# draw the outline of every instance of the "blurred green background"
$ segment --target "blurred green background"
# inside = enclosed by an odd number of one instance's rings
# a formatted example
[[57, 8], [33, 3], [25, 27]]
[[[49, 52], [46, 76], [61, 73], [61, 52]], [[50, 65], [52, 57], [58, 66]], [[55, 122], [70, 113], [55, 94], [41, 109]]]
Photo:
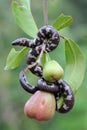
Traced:
[[[19, 37], [28, 37], [17, 25], [15, 21], [12, 13], [11, 4], [12, 0], [0, 0], [0, 130], [87, 130], [87, 100], [86, 102], [87, 96], [87, 0], [48, 0], [48, 6], [49, 24], [53, 24], [52, 23], [59, 14], [62, 13], [70, 15], [73, 17], [74, 21], [73, 25], [68, 28], [63, 30], [61, 33], [66, 36], [68, 36], [74, 39], [78, 44], [80, 46], [85, 58], [86, 62], [86, 71], [84, 79], [82, 84], [77, 93], [75, 97], [75, 103], [74, 107], [71, 112], [63, 115], [56, 112], [54, 116], [51, 120], [44, 122], [40, 122], [32, 119], [28, 119], [24, 114], [23, 112], [23, 108], [25, 103], [28, 99], [30, 95], [21, 88], [18, 79], [20, 70], [22, 70], [26, 64], [26, 57], [19, 67], [17, 69], [8, 71], [4, 71], [4, 69], [6, 61], [7, 56], [12, 47], [11, 44], [12, 41]], [[31, 2], [32, 12], [37, 24], [38, 28], [42, 26], [44, 24], [43, 19], [42, 0], [31, 0]], [[55, 53], [55, 58], [53, 52], [49, 55], [53, 58], [60, 62], [63, 68], [65, 64], [62, 46], [60, 46], [58, 50], [58, 52], [56, 48]]]

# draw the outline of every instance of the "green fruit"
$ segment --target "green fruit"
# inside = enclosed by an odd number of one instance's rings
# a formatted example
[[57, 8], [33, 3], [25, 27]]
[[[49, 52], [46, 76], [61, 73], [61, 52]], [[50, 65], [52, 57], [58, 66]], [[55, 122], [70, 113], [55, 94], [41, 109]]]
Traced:
[[56, 61], [52, 60], [48, 62], [47, 62], [45, 66], [44, 65], [43, 74], [44, 79], [50, 82], [55, 82], [53, 81], [58, 80], [63, 76], [64, 72], [62, 68]]

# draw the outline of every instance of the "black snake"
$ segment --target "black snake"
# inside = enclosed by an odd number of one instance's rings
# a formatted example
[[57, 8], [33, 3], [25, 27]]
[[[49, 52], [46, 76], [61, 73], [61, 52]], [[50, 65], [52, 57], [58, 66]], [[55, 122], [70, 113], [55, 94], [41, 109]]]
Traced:
[[[28, 53], [27, 60], [27, 64], [32, 67], [29, 68], [29, 69], [31, 72], [40, 77], [40, 79], [38, 81], [36, 86], [33, 86], [29, 84], [26, 78], [25, 73], [24, 71], [21, 71], [19, 77], [20, 82], [22, 87], [28, 92], [32, 93], [32, 94], [39, 90], [50, 92], [54, 94], [55, 95], [56, 103], [56, 110], [60, 112], [61, 113], [65, 113], [69, 111], [73, 106], [74, 102], [74, 96], [72, 90], [68, 84], [63, 80], [61, 79], [53, 83], [49, 83], [44, 79], [42, 74], [43, 70], [43, 69], [42, 65], [38, 62], [37, 58], [40, 54], [43, 48], [43, 45], [45, 45], [44, 52], [49, 52], [53, 50], [58, 46], [60, 39], [60, 37], [57, 30], [51, 26], [47, 25], [40, 28], [35, 39], [31, 40], [26, 38], [19, 38], [11, 43], [13, 44], [11, 45], [16, 45], [25, 46], [31, 48]], [[62, 95], [64, 101], [63, 102], [62, 106], [60, 108], [57, 104], [57, 102]]]

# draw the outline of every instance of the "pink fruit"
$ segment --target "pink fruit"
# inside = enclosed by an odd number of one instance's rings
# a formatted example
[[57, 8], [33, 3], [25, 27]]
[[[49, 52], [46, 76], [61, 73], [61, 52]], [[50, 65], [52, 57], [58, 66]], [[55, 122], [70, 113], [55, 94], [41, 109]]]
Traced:
[[26, 115], [30, 118], [34, 118], [40, 121], [48, 120], [54, 115], [55, 111], [56, 103], [55, 102], [55, 98], [53, 94], [41, 91], [37, 91], [36, 93], [31, 96], [31, 97], [26, 103], [24, 107], [24, 111], [25, 115]]

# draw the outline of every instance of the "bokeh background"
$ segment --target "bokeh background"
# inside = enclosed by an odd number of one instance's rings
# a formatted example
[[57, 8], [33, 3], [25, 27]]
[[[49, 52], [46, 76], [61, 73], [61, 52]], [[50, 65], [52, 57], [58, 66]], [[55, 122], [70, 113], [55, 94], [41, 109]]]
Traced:
[[[84, 55], [86, 62], [86, 70], [84, 80], [75, 97], [75, 103], [74, 107], [71, 112], [63, 115], [56, 112], [54, 116], [51, 120], [44, 122], [40, 122], [26, 117], [23, 112], [23, 108], [25, 103], [31, 95], [25, 92], [20, 86], [18, 79], [20, 70], [22, 70], [26, 64], [26, 57], [19, 67], [13, 70], [5, 71], [4, 68], [6, 63], [6, 59], [8, 54], [12, 47], [11, 44], [12, 41], [19, 37], [29, 37], [20, 29], [16, 23], [14, 18], [12, 12], [11, 4], [12, 0], [0, 0], [0, 130], [87, 130], [87, 0], [48, 0], [48, 6], [49, 24], [52, 24], [55, 19], [61, 13], [67, 14], [72, 16], [74, 20], [73, 25], [68, 28], [64, 29], [61, 33], [66, 36], [68, 36], [72, 38], [77, 42], [81, 49]], [[32, 12], [37, 24], [38, 28], [42, 26], [44, 24], [43, 19], [42, 0], [31, 0], [31, 4]], [[51, 57], [55, 59], [64, 67], [65, 64], [63, 52], [61, 48], [63, 48], [61, 46], [60, 49], [57, 51], [50, 53]]]

